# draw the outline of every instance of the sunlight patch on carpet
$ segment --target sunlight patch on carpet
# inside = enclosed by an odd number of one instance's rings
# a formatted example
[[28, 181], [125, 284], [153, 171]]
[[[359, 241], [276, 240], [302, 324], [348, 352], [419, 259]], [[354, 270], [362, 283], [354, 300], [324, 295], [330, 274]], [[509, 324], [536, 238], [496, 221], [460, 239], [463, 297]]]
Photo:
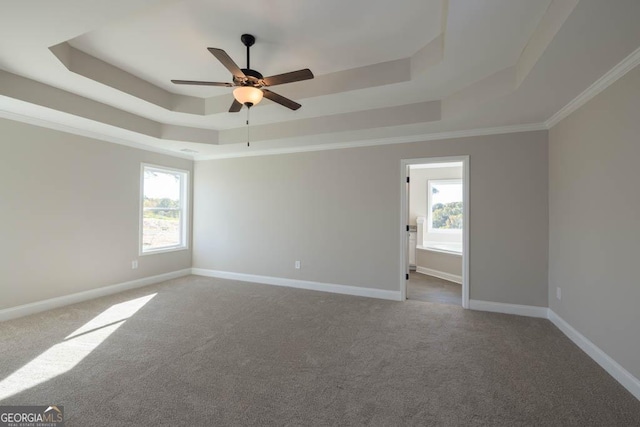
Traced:
[[37, 357], [0, 382], [0, 400], [4, 399], [52, 379], [72, 369], [94, 350], [116, 330], [155, 296], [155, 293], [146, 296], [113, 305], [70, 334], [61, 342], [53, 346]]

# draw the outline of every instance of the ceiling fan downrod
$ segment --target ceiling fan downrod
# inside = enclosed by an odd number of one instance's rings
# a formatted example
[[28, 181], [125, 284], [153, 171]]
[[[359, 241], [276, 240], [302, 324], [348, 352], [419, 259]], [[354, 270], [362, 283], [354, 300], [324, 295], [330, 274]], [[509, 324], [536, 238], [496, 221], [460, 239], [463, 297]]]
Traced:
[[255, 38], [253, 35], [249, 34], [244, 34], [240, 37], [242, 42], [246, 47], [246, 60], [247, 64], [246, 68], [250, 70], [250, 47], [254, 45], [255, 43]]
[[[246, 72], [250, 72], [248, 71], [251, 70], [250, 63], [250, 49], [255, 43], [255, 37], [250, 34], [242, 34], [241, 39], [242, 43], [246, 46]], [[247, 117], [246, 121], [247, 131], [247, 147], [250, 147], [250, 111], [252, 104], [250, 103], [244, 103], [247, 107]]]

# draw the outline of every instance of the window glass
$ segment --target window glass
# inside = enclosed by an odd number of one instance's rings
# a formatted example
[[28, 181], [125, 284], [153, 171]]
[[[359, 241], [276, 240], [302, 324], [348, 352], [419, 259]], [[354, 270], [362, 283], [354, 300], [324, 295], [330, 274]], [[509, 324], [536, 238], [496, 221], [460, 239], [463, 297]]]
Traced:
[[176, 249], [186, 247], [186, 200], [187, 172], [145, 165], [143, 169], [142, 226], [142, 253], [161, 250]]
[[428, 187], [428, 214], [429, 216], [428, 221], [429, 231], [435, 232], [439, 231], [446, 232], [461, 232], [463, 225], [463, 197], [462, 180], [457, 179], [455, 180], [430, 180]]

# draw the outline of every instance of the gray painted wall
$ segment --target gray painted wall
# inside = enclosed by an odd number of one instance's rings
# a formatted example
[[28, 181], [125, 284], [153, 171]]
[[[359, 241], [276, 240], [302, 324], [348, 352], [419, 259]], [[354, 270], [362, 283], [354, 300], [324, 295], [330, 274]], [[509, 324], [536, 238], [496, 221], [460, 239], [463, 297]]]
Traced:
[[[140, 177], [140, 163], [145, 162], [191, 170], [194, 162], [7, 120], [0, 119], [0, 257], [0, 309], [11, 307], [191, 267], [191, 250], [138, 257]], [[132, 271], [130, 262], [139, 258], [139, 268]]]
[[[640, 66], [622, 78], [550, 130], [549, 169], [550, 176], [549, 199], [550, 225], [549, 300], [551, 309], [614, 359], [636, 377], [640, 379], [640, 283], [637, 270], [640, 251], [640, 169], [637, 164], [640, 156]], [[562, 300], [556, 299], [556, 287], [562, 287]]]
[[[540, 131], [416, 143], [304, 153], [195, 162], [194, 267], [201, 268], [390, 290], [398, 290], [403, 270], [399, 261], [400, 223], [401, 159], [461, 155], [470, 155], [470, 294], [473, 299], [547, 307], [548, 217], [547, 131]], [[294, 260], [302, 260], [302, 270], [294, 270]]]

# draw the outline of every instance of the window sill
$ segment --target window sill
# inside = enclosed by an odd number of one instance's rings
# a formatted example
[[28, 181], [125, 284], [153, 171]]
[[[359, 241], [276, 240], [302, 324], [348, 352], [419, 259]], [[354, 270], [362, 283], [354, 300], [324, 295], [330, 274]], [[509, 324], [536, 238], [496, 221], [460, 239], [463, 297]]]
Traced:
[[419, 250], [428, 251], [452, 255], [462, 256], [462, 251], [460, 248], [460, 250], [452, 248], [448, 248], [438, 245], [429, 246], [431, 245], [425, 245], [427, 246], [417, 246], [415, 247]]
[[139, 256], [144, 256], [157, 254], [164, 253], [174, 252], [187, 250], [190, 249], [186, 246], [178, 246], [174, 247], [169, 247], [156, 249], [152, 250], [142, 251], [139, 252]]
[[427, 232], [429, 233], [436, 234], [459, 234], [461, 235], [463, 230], [461, 229], [445, 229], [427, 228]]

